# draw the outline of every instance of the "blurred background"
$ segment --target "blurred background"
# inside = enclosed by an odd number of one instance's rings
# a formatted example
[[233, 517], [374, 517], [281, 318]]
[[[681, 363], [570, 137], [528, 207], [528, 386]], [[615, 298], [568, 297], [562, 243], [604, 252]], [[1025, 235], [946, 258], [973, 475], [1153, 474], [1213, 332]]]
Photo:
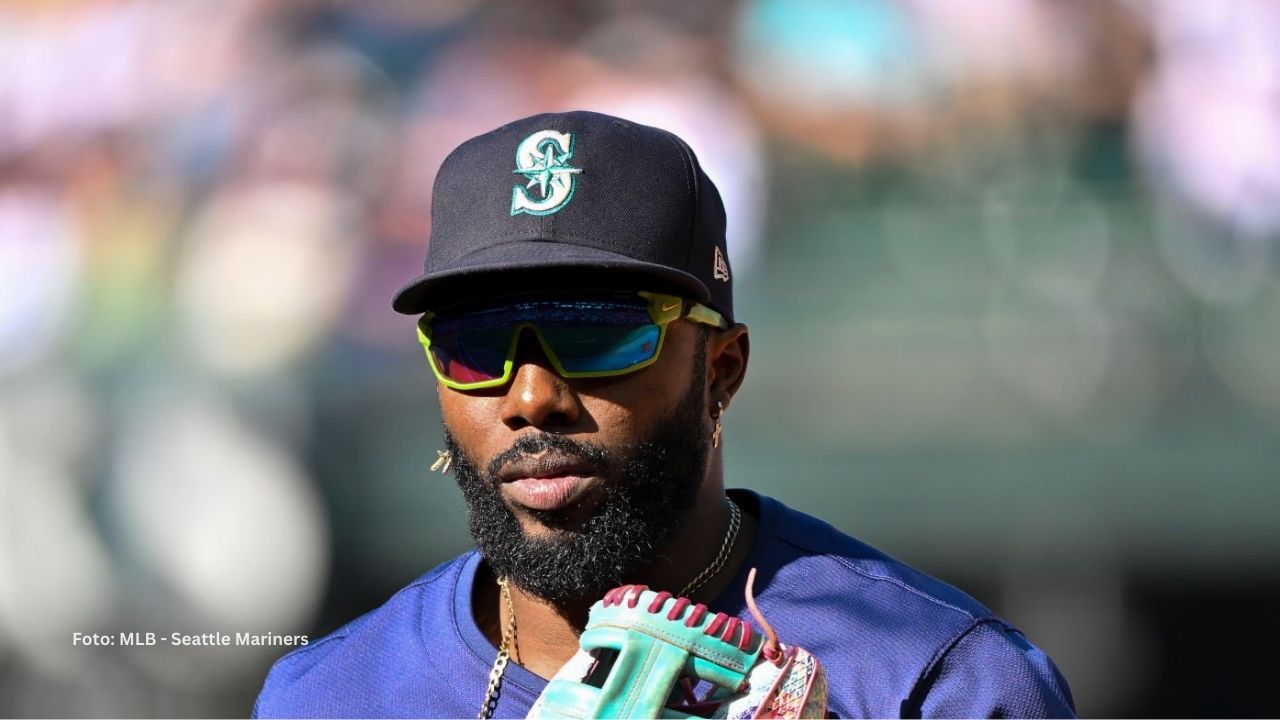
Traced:
[[549, 110], [592, 108], [668, 128], [687, 138], [726, 197], [740, 319], [751, 326], [754, 352], [747, 382], [725, 423], [727, 482], [774, 495], [967, 590], [1021, 627], [1060, 664], [1087, 716], [1277, 715], [1280, 568], [1280, 3], [1263, 0], [800, 0], [486, 2], [482, 0], [0, 0], [0, 714], [22, 716], [246, 716], [268, 667], [286, 648], [73, 648], [72, 632], [255, 632], [323, 634], [374, 607], [431, 566], [469, 547], [462, 502], [450, 477], [429, 473], [441, 435], [433, 381], [408, 319], [389, 310], [392, 292], [419, 272], [429, 229], [430, 186], [442, 157], [462, 140], [518, 117]]

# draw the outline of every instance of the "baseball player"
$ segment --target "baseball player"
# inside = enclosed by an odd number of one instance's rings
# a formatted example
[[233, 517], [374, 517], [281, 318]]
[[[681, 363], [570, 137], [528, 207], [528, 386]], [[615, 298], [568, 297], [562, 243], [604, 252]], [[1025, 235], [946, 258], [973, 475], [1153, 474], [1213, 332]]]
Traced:
[[1069, 688], [1049, 658], [1016, 630], [967, 595], [769, 497], [741, 489], [725, 491], [720, 436], [750, 358], [747, 327], [735, 320], [722, 199], [686, 142], [666, 131], [587, 111], [519, 119], [462, 144], [445, 159], [435, 184], [426, 272], [395, 295], [394, 310], [419, 317], [417, 332], [436, 382], [446, 431], [436, 468], [453, 473], [465, 499], [475, 549], [431, 570], [372, 612], [276, 662], [257, 701], [255, 717], [437, 717], [610, 716], [1067, 717], [1075, 714]]

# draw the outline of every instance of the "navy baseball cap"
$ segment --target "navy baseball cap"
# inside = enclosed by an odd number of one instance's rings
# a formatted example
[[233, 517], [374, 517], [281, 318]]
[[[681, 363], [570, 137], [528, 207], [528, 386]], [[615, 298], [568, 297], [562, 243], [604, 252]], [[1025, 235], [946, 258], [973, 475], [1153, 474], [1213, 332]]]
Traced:
[[613, 288], [675, 292], [708, 305], [733, 322], [732, 282], [725, 239], [725, 211], [718, 191], [685, 141], [666, 131], [595, 112], [577, 111], [538, 115], [518, 120], [463, 143], [443, 161], [433, 189], [430, 239], [423, 274], [397, 292], [391, 306], [400, 313], [417, 314], [461, 300], [494, 295], [516, 287], [580, 289]]

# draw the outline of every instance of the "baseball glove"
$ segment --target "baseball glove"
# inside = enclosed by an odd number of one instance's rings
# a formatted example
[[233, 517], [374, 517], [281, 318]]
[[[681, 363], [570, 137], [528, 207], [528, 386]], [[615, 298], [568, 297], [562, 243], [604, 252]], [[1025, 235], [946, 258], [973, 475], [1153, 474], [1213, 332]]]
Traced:
[[747, 604], [764, 633], [753, 631], [751, 624], [721, 613], [708, 614], [706, 606], [637, 584], [615, 588], [591, 608], [587, 626], [580, 639], [580, 651], [555, 675], [530, 711], [530, 718], [586, 718], [609, 717], [646, 718], [820, 718], [826, 715], [827, 684], [818, 660], [800, 647], [783, 645], [755, 606], [752, 590], [755, 572], [752, 568], [746, 591]]

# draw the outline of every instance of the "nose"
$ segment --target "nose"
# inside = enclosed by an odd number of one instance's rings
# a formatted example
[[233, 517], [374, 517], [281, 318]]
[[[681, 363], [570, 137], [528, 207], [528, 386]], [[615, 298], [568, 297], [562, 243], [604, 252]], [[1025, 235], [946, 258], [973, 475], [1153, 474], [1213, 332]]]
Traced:
[[527, 328], [520, 330], [511, 381], [502, 409], [504, 423], [513, 430], [531, 426], [542, 429], [567, 427], [577, 423], [581, 410], [579, 398], [567, 382], [557, 373], [533, 332]]

